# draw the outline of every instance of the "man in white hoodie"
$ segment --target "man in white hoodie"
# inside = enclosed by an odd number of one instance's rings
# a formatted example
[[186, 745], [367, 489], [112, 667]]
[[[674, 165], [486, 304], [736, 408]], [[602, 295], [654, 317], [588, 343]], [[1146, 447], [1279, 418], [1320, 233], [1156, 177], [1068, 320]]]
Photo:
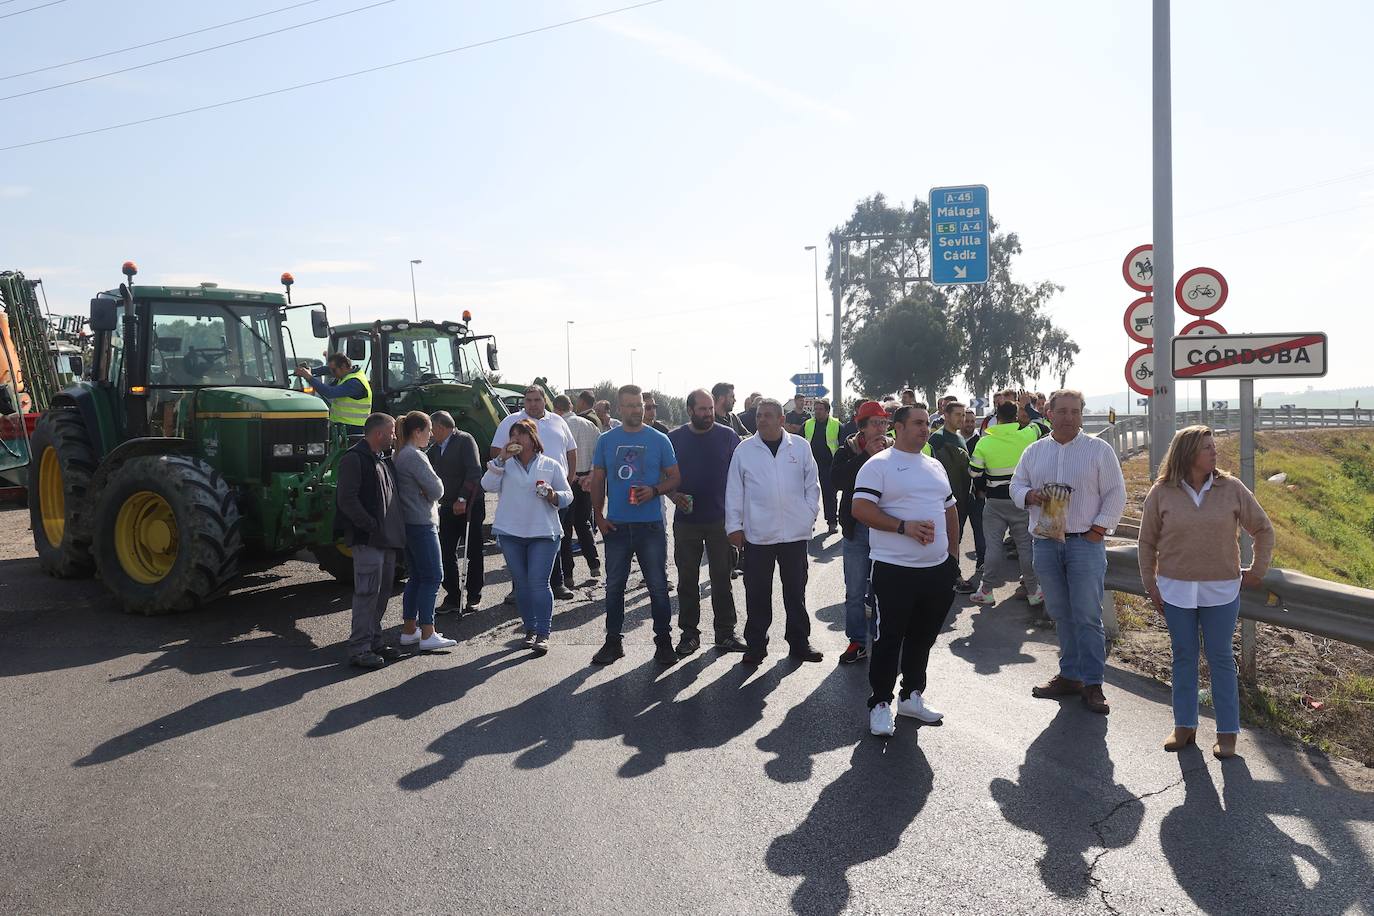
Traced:
[[822, 661], [822, 654], [809, 643], [810, 620], [805, 603], [808, 568], [807, 544], [814, 531], [820, 496], [817, 467], [807, 440], [783, 430], [783, 407], [776, 399], [764, 398], [756, 404], [757, 435], [744, 440], [734, 451], [729, 468], [726, 491], [726, 531], [732, 545], [743, 549], [747, 618], [744, 632], [747, 649], [741, 663], [758, 666], [765, 656], [771, 622], [774, 566], [781, 577], [786, 623], [785, 637], [792, 657], [811, 662]]

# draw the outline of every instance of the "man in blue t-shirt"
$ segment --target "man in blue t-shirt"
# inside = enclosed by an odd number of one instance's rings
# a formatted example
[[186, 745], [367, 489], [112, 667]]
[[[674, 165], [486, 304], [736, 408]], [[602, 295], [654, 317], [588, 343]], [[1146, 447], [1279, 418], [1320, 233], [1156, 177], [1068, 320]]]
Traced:
[[668, 433], [681, 469], [681, 486], [670, 498], [676, 507], [673, 520], [674, 558], [678, 573], [680, 639], [675, 652], [684, 657], [700, 649], [700, 565], [704, 548], [708, 561], [716, 649], [725, 652], [744, 652], [746, 647], [736, 635], [737, 612], [731, 587], [733, 558], [725, 527], [725, 494], [731, 457], [742, 439], [733, 429], [715, 422], [713, 398], [705, 389], [694, 390], [686, 399], [690, 421]]
[[644, 423], [643, 391], [636, 385], [625, 385], [618, 390], [618, 407], [622, 424], [599, 436], [592, 464], [591, 496], [596, 524], [602, 534], [605, 548], [607, 635], [605, 644], [593, 658], [593, 664], [606, 665], [625, 655], [621, 644], [626, 589], [632, 556], [637, 558], [649, 592], [656, 648], [655, 661], [671, 665], [679, 659], [671, 643], [671, 609], [666, 572], [666, 536], [661, 498], [674, 492], [681, 483], [674, 448], [668, 437]]

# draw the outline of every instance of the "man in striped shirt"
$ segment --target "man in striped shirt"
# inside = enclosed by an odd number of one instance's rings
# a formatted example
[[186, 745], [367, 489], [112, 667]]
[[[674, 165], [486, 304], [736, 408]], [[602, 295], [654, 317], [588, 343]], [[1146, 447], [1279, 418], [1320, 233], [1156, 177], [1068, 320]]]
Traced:
[[1015, 546], [1022, 577], [1031, 607], [1039, 606], [1045, 602], [1031, 560], [1032, 551], [1028, 511], [1011, 500], [1009, 486], [1021, 454], [1037, 439], [1037, 431], [1032, 427], [1021, 428], [1017, 422], [1018, 405], [1012, 400], [1004, 400], [997, 408], [997, 421], [981, 435], [973, 452], [969, 468], [975, 492], [985, 495], [986, 503], [983, 512], [984, 536], [988, 551], [985, 559], [981, 587], [969, 599], [978, 605], [995, 605], [994, 589], [1007, 581], [1012, 575], [1007, 569], [1010, 563], [1001, 544], [1009, 530]]
[[1055, 623], [1061, 651], [1059, 675], [1033, 689], [1032, 695], [1048, 699], [1078, 695], [1089, 709], [1104, 714], [1110, 712], [1102, 687], [1105, 664], [1105, 636], [1102, 618], [1102, 602], [1106, 561], [1104, 539], [1118, 524], [1126, 503], [1126, 490], [1119, 462], [1110, 444], [1081, 432], [1084, 397], [1079, 391], [1059, 390], [1048, 399], [1053, 434], [1030, 445], [1021, 456], [1009, 488], [1014, 505], [1028, 507], [1031, 524], [1037, 523], [1046, 500], [1044, 487], [1053, 483], [1068, 490], [1064, 540], [1036, 536], [1033, 547], [1034, 565], [1044, 589], [1047, 610]]

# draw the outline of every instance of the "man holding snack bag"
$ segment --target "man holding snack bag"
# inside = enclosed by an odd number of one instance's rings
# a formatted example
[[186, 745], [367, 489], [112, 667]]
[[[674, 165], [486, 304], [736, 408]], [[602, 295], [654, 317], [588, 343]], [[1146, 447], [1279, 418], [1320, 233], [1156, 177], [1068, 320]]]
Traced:
[[1081, 697], [1085, 707], [1105, 715], [1111, 710], [1102, 690], [1106, 650], [1101, 605], [1106, 567], [1105, 536], [1115, 528], [1126, 505], [1126, 490], [1118, 459], [1108, 443], [1082, 433], [1083, 394], [1067, 389], [1053, 392], [1048, 403], [1053, 434], [1026, 447], [1017, 465], [1009, 488], [1012, 502], [1029, 510], [1033, 537], [1033, 562], [1060, 644], [1060, 673], [1031, 692], [1041, 698]]

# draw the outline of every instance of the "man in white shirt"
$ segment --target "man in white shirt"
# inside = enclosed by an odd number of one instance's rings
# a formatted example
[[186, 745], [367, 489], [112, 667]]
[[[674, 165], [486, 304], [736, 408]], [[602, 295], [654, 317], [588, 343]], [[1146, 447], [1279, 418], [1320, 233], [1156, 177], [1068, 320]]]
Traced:
[[785, 637], [792, 657], [811, 662], [820, 662], [824, 656], [809, 643], [810, 621], [804, 600], [808, 574], [807, 544], [814, 531], [820, 496], [817, 467], [809, 445], [802, 437], [784, 431], [782, 403], [766, 397], [756, 407], [757, 435], [745, 439], [733, 452], [727, 477], [725, 517], [727, 536], [733, 546], [743, 551], [746, 600], [745, 653], [741, 663], [753, 666], [761, 664], [766, 654], [769, 628], [771, 624], [774, 566], [781, 577], [786, 623]]
[[596, 443], [601, 433], [599, 426], [573, 412], [571, 400], [564, 394], [554, 398], [555, 413], [568, 425], [574, 439], [576, 451], [576, 465], [568, 476], [573, 494], [573, 504], [569, 509], [560, 511], [564, 534], [560, 550], [560, 559], [565, 587], [571, 589], [574, 584], [574, 566], [571, 546], [573, 537], [577, 538], [582, 555], [588, 564], [590, 579], [600, 579], [601, 566], [593, 531], [590, 491], [591, 466]]
[[902, 677], [902, 687], [895, 713], [929, 723], [941, 721], [943, 714], [924, 702], [929, 654], [952, 605], [958, 573], [959, 520], [956, 501], [943, 465], [934, 458], [921, 454], [930, 436], [930, 416], [923, 404], [902, 406], [894, 413], [894, 446], [870, 458], [857, 473], [851, 513], [869, 529], [876, 636], [870, 656], [870, 731], [882, 737], [896, 732], [892, 703], [899, 667]]
[[1031, 691], [1034, 696], [1048, 699], [1079, 695], [1089, 709], [1106, 715], [1110, 710], [1102, 690], [1106, 649], [1101, 605], [1106, 567], [1105, 538], [1118, 524], [1126, 503], [1126, 491], [1119, 461], [1109, 443], [1082, 433], [1083, 393], [1066, 389], [1054, 392], [1048, 401], [1053, 434], [1028, 446], [1020, 458], [1009, 486], [1012, 502], [1029, 509], [1032, 532], [1040, 519], [1047, 484], [1058, 484], [1069, 488], [1064, 541], [1036, 536], [1033, 543], [1034, 567], [1045, 597], [1047, 611], [1056, 624], [1061, 653], [1059, 674]]
[[[523, 410], [505, 417], [498, 426], [491, 443], [488, 456], [492, 461], [499, 457], [508, 443], [511, 427], [520, 420], [529, 419], [535, 422], [545, 454], [559, 461], [570, 480], [577, 465], [577, 446], [572, 431], [562, 417], [548, 412], [543, 389], [537, 385], [531, 385], [524, 391]], [[566, 600], [575, 597], [565, 581], [562, 567], [556, 562], [551, 573], [551, 584], [555, 597]], [[514, 590], [503, 603], [514, 604]]]

